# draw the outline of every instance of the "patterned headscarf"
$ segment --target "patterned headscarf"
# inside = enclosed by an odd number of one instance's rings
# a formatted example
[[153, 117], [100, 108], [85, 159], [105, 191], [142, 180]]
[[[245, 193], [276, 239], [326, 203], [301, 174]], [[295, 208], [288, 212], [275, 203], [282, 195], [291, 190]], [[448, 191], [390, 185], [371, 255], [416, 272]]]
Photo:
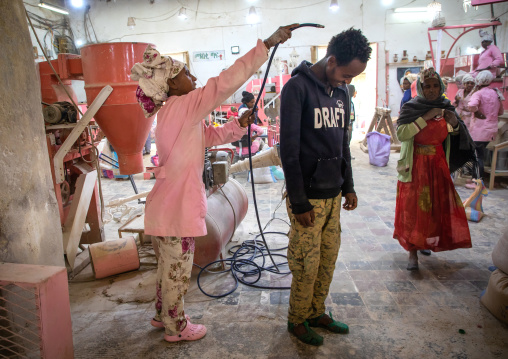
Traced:
[[490, 71], [486, 70], [482, 71], [477, 75], [475, 79], [476, 85], [481, 86], [489, 86], [492, 81], [494, 77], [494, 76]]
[[439, 96], [441, 97], [443, 94], [445, 90], [445, 86], [440, 76], [435, 70], [433, 67], [431, 67], [420, 72], [417, 83], [417, 96], [424, 98], [425, 98], [424, 94], [423, 93], [423, 84], [425, 80], [432, 78], [436, 78], [439, 82], [441, 87]]
[[488, 32], [488, 31], [480, 29], [479, 32], [480, 37], [482, 42], [485, 41], [493, 42], [493, 35]]
[[148, 45], [143, 55], [143, 62], [135, 64], [131, 70], [131, 79], [140, 82], [136, 92], [136, 97], [139, 103], [142, 108], [146, 118], [153, 116], [161, 108], [163, 104], [168, 98], [169, 87], [166, 80], [176, 77], [185, 66], [185, 64], [170, 57], [163, 56], [155, 49]]

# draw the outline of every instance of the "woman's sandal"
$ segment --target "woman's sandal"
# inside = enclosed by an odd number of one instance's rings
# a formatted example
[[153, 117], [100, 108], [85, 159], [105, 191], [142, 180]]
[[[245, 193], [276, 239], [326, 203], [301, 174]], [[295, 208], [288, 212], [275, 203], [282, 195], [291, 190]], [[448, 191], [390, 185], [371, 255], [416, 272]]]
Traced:
[[192, 324], [188, 319], [186, 326], [178, 335], [170, 336], [166, 334], [164, 336], [164, 340], [169, 342], [188, 341], [192, 341], [197, 340], [202, 338], [206, 335], [207, 329], [204, 325], [198, 324]]
[[[301, 341], [306, 344], [312, 345], [315, 346], [319, 346], [323, 344], [323, 337], [319, 335], [309, 327], [309, 325], [306, 321], [300, 324], [296, 325], [288, 321], [288, 331], [293, 334]], [[295, 327], [303, 324], [304, 328], [305, 326], [306, 332], [300, 335], [295, 334], [294, 331]]]
[[320, 323], [319, 321], [322, 317], [326, 315], [326, 312], [321, 315], [315, 318], [309, 319], [306, 321], [308, 322], [310, 327], [321, 327], [327, 329], [332, 332], [341, 334], [345, 334], [349, 333], [349, 327], [344, 323], [337, 321], [334, 320], [331, 312], [329, 312], [329, 317], [332, 321], [330, 323], [326, 324]]

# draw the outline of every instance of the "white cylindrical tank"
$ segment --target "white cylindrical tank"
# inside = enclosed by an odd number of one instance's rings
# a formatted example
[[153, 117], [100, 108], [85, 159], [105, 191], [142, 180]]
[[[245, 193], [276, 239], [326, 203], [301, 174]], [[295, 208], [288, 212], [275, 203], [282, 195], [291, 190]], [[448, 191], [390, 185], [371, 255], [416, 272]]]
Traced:
[[208, 210], [205, 218], [207, 230], [207, 235], [195, 238], [195, 249], [194, 263], [202, 267], [213, 261], [218, 259], [222, 250], [232, 237], [233, 233], [244, 218], [248, 209], [248, 200], [246, 192], [242, 185], [234, 179], [230, 179], [227, 183], [207, 198]]
[[[245, 217], [248, 209], [248, 200], [246, 192], [242, 185], [234, 179], [230, 179], [227, 183], [217, 190], [207, 198], [208, 209], [205, 219], [207, 230], [207, 235], [195, 238], [195, 248], [194, 263], [202, 267], [218, 259], [222, 251], [230, 240], [234, 232], [238, 226]], [[159, 256], [157, 244], [153, 237], [152, 244], [157, 257]], [[194, 271], [198, 267], [193, 267]]]

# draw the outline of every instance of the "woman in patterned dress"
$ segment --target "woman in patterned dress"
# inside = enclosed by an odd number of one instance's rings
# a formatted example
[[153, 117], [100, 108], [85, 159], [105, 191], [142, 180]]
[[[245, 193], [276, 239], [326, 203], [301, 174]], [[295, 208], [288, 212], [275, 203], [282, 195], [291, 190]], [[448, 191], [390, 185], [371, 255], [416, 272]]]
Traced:
[[401, 156], [397, 166], [398, 178], [394, 237], [409, 253], [408, 270], [418, 270], [417, 250], [431, 250], [436, 252], [471, 247], [471, 239], [466, 216], [462, 202], [455, 190], [450, 173], [462, 167], [466, 162], [475, 161], [474, 145], [464, 124], [456, 114], [453, 106], [449, 100], [442, 96], [445, 88], [439, 75], [431, 68], [423, 71], [419, 76], [417, 86], [418, 96], [404, 105], [397, 123], [397, 136], [402, 143]]

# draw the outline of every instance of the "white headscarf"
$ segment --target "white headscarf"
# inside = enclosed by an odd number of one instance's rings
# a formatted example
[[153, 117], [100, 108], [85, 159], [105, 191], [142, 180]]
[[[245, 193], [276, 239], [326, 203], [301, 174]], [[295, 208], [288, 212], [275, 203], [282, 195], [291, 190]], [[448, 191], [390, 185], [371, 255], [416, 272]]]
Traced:
[[474, 77], [470, 74], [465, 74], [462, 78], [462, 84], [465, 84], [467, 82], [471, 82], [475, 83], [475, 81]]
[[485, 71], [482, 71], [476, 76], [475, 81], [476, 85], [481, 86], [485, 86], [490, 84], [494, 78], [493, 74], [489, 71], [487, 70], [483, 70]]
[[167, 93], [170, 90], [166, 80], [176, 77], [185, 66], [185, 64], [170, 57], [163, 56], [155, 49], [148, 45], [143, 55], [143, 62], [135, 64], [131, 70], [131, 79], [139, 82], [139, 86], [136, 92], [136, 96], [147, 118], [153, 116], [162, 106], [164, 101], [168, 99]]
[[480, 37], [482, 41], [488, 41], [492, 42], [493, 40], [493, 35], [488, 32], [488, 31], [480, 29], [479, 32]]

